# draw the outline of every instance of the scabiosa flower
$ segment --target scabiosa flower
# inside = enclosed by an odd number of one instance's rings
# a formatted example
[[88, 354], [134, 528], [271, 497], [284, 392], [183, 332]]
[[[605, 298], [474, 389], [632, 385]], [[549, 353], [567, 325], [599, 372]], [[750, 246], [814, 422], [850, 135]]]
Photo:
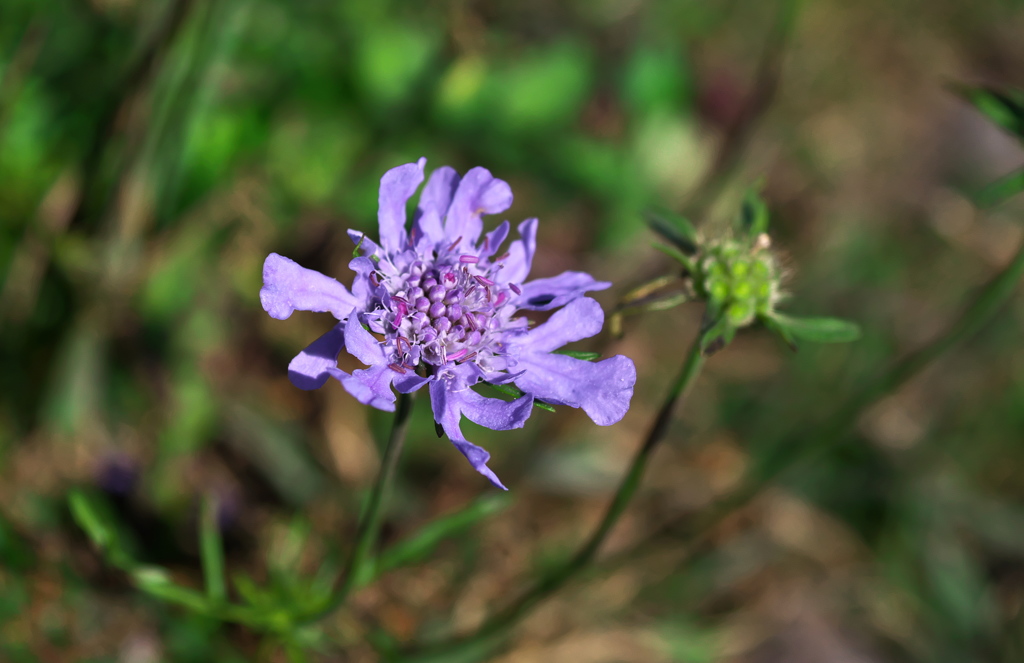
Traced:
[[[382, 178], [379, 193], [379, 245], [360, 232], [348, 231], [360, 254], [349, 263], [356, 275], [351, 290], [329, 277], [273, 253], [265, 261], [260, 302], [273, 318], [286, 319], [295, 309], [330, 313], [340, 322], [291, 360], [289, 378], [300, 389], [316, 389], [333, 376], [360, 402], [387, 411], [395, 410], [396, 395], [428, 387], [435, 420], [475, 469], [500, 488], [505, 488], [488, 466], [489, 452], [466, 440], [460, 429], [461, 416], [496, 431], [522, 427], [531, 413], [534, 400], [582, 408], [599, 426], [617, 423], [628, 409], [636, 376], [632, 360], [619, 355], [595, 363], [553, 352], [567, 343], [596, 335], [603, 326], [604, 314], [598, 303], [584, 294], [611, 286], [581, 272], [567, 271], [558, 276], [526, 281], [536, 248], [537, 218], [519, 224], [520, 237], [500, 252], [511, 227], [507, 220], [484, 235], [482, 215], [503, 212], [512, 204], [511, 188], [484, 168], [473, 168], [462, 179], [450, 166], [434, 170], [421, 194], [410, 232], [406, 228], [406, 204], [424, 179], [425, 159], [389, 170]], [[472, 388], [481, 381], [499, 385], [512, 383], [524, 394], [512, 401], [483, 397]], [[343, 348], [368, 367], [349, 374], [337, 368], [337, 356]], [[555, 311], [546, 322], [531, 329], [521, 311]]]

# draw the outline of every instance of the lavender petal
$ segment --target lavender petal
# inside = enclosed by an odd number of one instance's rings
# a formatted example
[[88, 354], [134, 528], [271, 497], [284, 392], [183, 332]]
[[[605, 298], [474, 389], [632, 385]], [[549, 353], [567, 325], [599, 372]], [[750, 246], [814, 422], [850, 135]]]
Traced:
[[344, 320], [358, 306], [364, 303], [354, 296], [339, 282], [316, 271], [304, 268], [292, 260], [272, 252], [265, 261], [263, 269], [263, 278], [264, 284], [260, 292], [260, 297], [263, 307], [271, 317], [281, 320], [286, 319], [296, 310], [332, 313], [338, 320]]
[[520, 358], [518, 367], [526, 369], [525, 373], [516, 380], [516, 385], [525, 392], [550, 403], [582, 408], [596, 424], [606, 426], [620, 421], [628, 409], [636, 379], [636, 370], [632, 360], [620, 355], [597, 362], [590, 362], [559, 354], [524, 352]]
[[580, 297], [589, 291], [602, 290], [610, 287], [611, 283], [597, 281], [587, 273], [573, 271], [567, 271], [557, 276], [533, 280], [524, 284], [521, 289], [522, 293], [516, 300], [517, 306], [522, 309], [546, 311], [563, 306]]
[[297, 387], [304, 390], [313, 390], [322, 386], [330, 376], [340, 379], [348, 375], [337, 368], [337, 356], [344, 346], [343, 324], [339, 323], [308, 346], [291, 361], [288, 368], [289, 379]]
[[502, 180], [493, 177], [488, 169], [477, 167], [467, 172], [459, 184], [449, 209], [445, 225], [445, 236], [452, 241], [460, 237], [469, 245], [475, 244], [484, 226], [480, 215], [498, 213], [508, 209], [512, 202], [512, 193], [508, 184]]
[[455, 391], [455, 380], [436, 380], [430, 384], [430, 395], [435, 421], [440, 424], [452, 443], [467, 459], [475, 470], [490, 480], [496, 487], [507, 490], [495, 474], [487, 465], [490, 455], [486, 450], [466, 440], [460, 429], [461, 407], [461, 393]]
[[378, 218], [380, 230], [379, 234], [382, 246], [390, 254], [400, 252], [407, 242], [406, 224], [406, 203], [416, 191], [423, 179], [426, 159], [422, 158], [418, 161], [393, 168], [385, 173], [381, 180], [379, 192], [379, 205]]
[[414, 225], [419, 236], [425, 237], [432, 247], [445, 241], [446, 237], [443, 229], [442, 222], [446, 215], [460, 180], [458, 173], [452, 167], [444, 166], [433, 171], [419, 198], [419, 202], [415, 215]]
[[349, 376], [345, 376], [341, 381], [345, 389], [361, 403], [385, 411], [394, 411], [396, 398], [391, 388], [392, 380], [398, 374], [387, 366], [373, 366], [369, 368], [356, 370]]
[[601, 331], [604, 320], [604, 314], [600, 305], [594, 300], [588, 297], [581, 297], [570, 302], [564, 307], [555, 312], [548, 320], [517, 339], [516, 343], [532, 352], [550, 352], [556, 350], [569, 343], [594, 336]]
[[518, 228], [521, 238], [510, 243], [509, 254], [504, 263], [502, 278], [510, 283], [521, 284], [529, 274], [532, 266], [532, 261], [536, 251], [536, 240], [538, 221], [535, 217], [526, 220], [519, 224]]

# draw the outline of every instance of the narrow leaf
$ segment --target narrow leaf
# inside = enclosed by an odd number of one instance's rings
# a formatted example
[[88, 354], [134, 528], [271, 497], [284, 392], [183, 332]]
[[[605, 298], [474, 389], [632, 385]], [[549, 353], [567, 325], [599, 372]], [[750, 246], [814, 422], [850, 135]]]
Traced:
[[712, 322], [706, 324], [706, 327], [701, 336], [701, 352], [706, 357], [713, 355], [722, 349], [732, 341], [736, 333], [736, 329], [729, 323], [728, 316], [721, 315]]
[[570, 350], [556, 350], [555, 353], [560, 354], [587, 361], [594, 361], [600, 358], [601, 354], [597, 352], [576, 351]]
[[678, 262], [683, 266], [687, 273], [691, 274], [695, 272], [695, 265], [688, 255], [675, 247], [659, 243], [654, 243], [654, 248], [664, 253]]
[[792, 351], [796, 352], [798, 348], [796, 340], [791, 332], [785, 327], [778, 323], [774, 317], [769, 316], [762, 318], [764, 326], [781, 338]]
[[682, 216], [665, 210], [650, 210], [644, 213], [649, 227], [667, 241], [688, 255], [696, 254], [698, 245], [697, 232], [691, 222]]
[[435, 549], [440, 542], [458, 535], [484, 519], [500, 512], [507, 508], [511, 502], [508, 496], [504, 493], [497, 495], [489, 495], [474, 501], [464, 509], [440, 518], [426, 525], [410, 537], [397, 543], [383, 552], [380, 556], [373, 572], [358, 580], [359, 584], [367, 584], [377, 576], [392, 569], [417, 563], [427, 558]]
[[860, 327], [854, 323], [841, 319], [821, 317], [796, 317], [775, 313], [772, 316], [776, 324], [795, 338], [818, 343], [838, 343], [851, 342], [860, 338], [861, 334]]
[[740, 219], [740, 229], [749, 236], [754, 237], [767, 232], [769, 223], [769, 210], [757, 190], [753, 188], [747, 192], [742, 205]]
[[627, 292], [621, 299], [621, 305], [627, 305], [648, 298], [659, 290], [678, 281], [678, 277], [674, 275], [663, 275], [634, 288]]
[[69, 506], [73, 518], [78, 525], [86, 534], [95, 546], [105, 552], [114, 540], [115, 534], [112, 527], [106, 518], [102, 507], [98, 504], [94, 495], [75, 488], [69, 496]]
[[1024, 91], [1011, 88], [997, 89], [993, 87], [978, 87], [955, 85], [953, 90], [999, 127], [1013, 134], [1019, 138], [1024, 139]]
[[1005, 176], [986, 186], [975, 195], [975, 201], [979, 208], [991, 208], [1024, 191], [1024, 168]]
[[[509, 384], [501, 384], [483, 383], [499, 392], [514, 398], [520, 397], [525, 393], [513, 385]], [[533, 403], [535, 407], [546, 411], [555, 412], [555, 408], [549, 404], [535, 399]]]
[[196, 590], [180, 586], [174, 583], [165, 569], [153, 566], [145, 566], [134, 569], [131, 573], [134, 584], [142, 591], [164, 601], [182, 606], [198, 612], [205, 613], [209, 611], [209, 606], [204, 596]]
[[216, 603], [224, 602], [226, 595], [225, 567], [222, 540], [218, 522], [218, 504], [216, 498], [208, 497], [203, 503], [200, 526], [200, 538], [202, 563], [207, 595], [211, 602]]

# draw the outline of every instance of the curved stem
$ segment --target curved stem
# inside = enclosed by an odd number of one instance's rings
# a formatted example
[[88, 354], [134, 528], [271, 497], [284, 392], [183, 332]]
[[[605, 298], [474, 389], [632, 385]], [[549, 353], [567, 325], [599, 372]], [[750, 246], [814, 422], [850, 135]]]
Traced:
[[701, 344], [699, 336], [691, 346], [680, 372], [673, 382], [643, 443], [635, 455], [629, 469], [620, 484], [603, 518], [589, 538], [572, 557], [554, 571], [538, 580], [530, 589], [504, 610], [487, 620], [474, 632], [464, 637], [426, 647], [410, 653], [408, 660], [424, 661], [431, 660], [446, 661], [456, 652], [483, 651], [498, 643], [538, 604], [555, 593], [591, 563], [608, 535], [625, 511], [640, 486], [649, 457], [665, 435], [677, 402], [684, 396], [703, 367], [704, 357], [700, 349]]
[[942, 334], [927, 345], [899, 360], [877, 378], [847, 399], [846, 403], [820, 424], [806, 429], [803, 434], [781, 446], [751, 470], [743, 484], [681, 530], [682, 518], [673, 519], [617, 557], [611, 564], [615, 566], [633, 558], [653, 541], [667, 534], [673, 534], [676, 541], [688, 546], [698, 541], [724, 519], [753, 500], [766, 487], [781, 476], [799, 466], [815, 459], [847, 435], [862, 411], [898, 389], [953, 347], [976, 333], [991, 320], [1014, 292], [1024, 273], [1024, 243], [1009, 264], [980, 289], [979, 293], [956, 321]]
[[360, 577], [365, 574], [367, 565], [372, 562], [372, 552], [378, 541], [383, 515], [382, 507], [389, 493], [405, 438], [412, 408], [413, 394], [398, 394], [395, 417], [383, 456], [379, 473], [371, 492], [359, 525], [355, 546], [343, 572], [338, 578], [331, 596], [326, 605], [299, 620], [304, 623], [321, 619], [334, 611], [343, 604], [348, 595], [357, 584]]

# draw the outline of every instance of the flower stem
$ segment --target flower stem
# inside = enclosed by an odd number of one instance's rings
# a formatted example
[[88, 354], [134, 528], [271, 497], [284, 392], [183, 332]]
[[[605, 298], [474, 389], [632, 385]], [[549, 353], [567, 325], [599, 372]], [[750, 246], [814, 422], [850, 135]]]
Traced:
[[302, 618], [301, 622], [307, 623], [321, 619], [334, 611], [343, 604], [348, 595], [365, 573], [366, 567], [372, 560], [372, 552], [378, 541], [383, 514], [382, 507], [389, 493], [405, 438], [412, 409], [413, 394], [398, 394], [395, 417], [383, 456], [380, 469], [358, 528], [355, 546], [343, 572], [338, 578], [330, 598], [326, 604], [309, 615]]
[[670, 534], [677, 545], [692, 547], [728, 516], [749, 503], [772, 483], [793, 470], [815, 460], [849, 435], [861, 412], [898, 389], [951, 349], [986, 326], [1015, 291], [1024, 274], [1024, 243], [1009, 264], [984, 285], [959, 318], [942, 334], [920, 349], [907, 355], [847, 399], [846, 403], [818, 425], [804, 428], [799, 432], [776, 436], [775, 441], [789, 439], [785, 444], [776, 444], [775, 451], [762, 458], [750, 471], [741, 485], [696, 519], [673, 519], [617, 557], [612, 563], [612, 568], [633, 559], [656, 540]]
[[457, 653], [484, 652], [502, 641], [521, 620], [538, 604], [556, 592], [591, 563], [610, 532], [623, 514], [640, 486], [649, 457], [665, 435], [677, 403], [686, 393], [703, 367], [704, 357], [700, 349], [701, 344], [699, 336], [691, 346], [681, 370], [673, 382], [641, 446], [635, 455], [629, 469], [620, 484], [603, 518], [589, 538], [572, 557], [555, 570], [541, 578], [512, 604], [486, 621], [472, 634], [411, 652], [407, 659], [424, 662], [429, 660], [446, 661]]

